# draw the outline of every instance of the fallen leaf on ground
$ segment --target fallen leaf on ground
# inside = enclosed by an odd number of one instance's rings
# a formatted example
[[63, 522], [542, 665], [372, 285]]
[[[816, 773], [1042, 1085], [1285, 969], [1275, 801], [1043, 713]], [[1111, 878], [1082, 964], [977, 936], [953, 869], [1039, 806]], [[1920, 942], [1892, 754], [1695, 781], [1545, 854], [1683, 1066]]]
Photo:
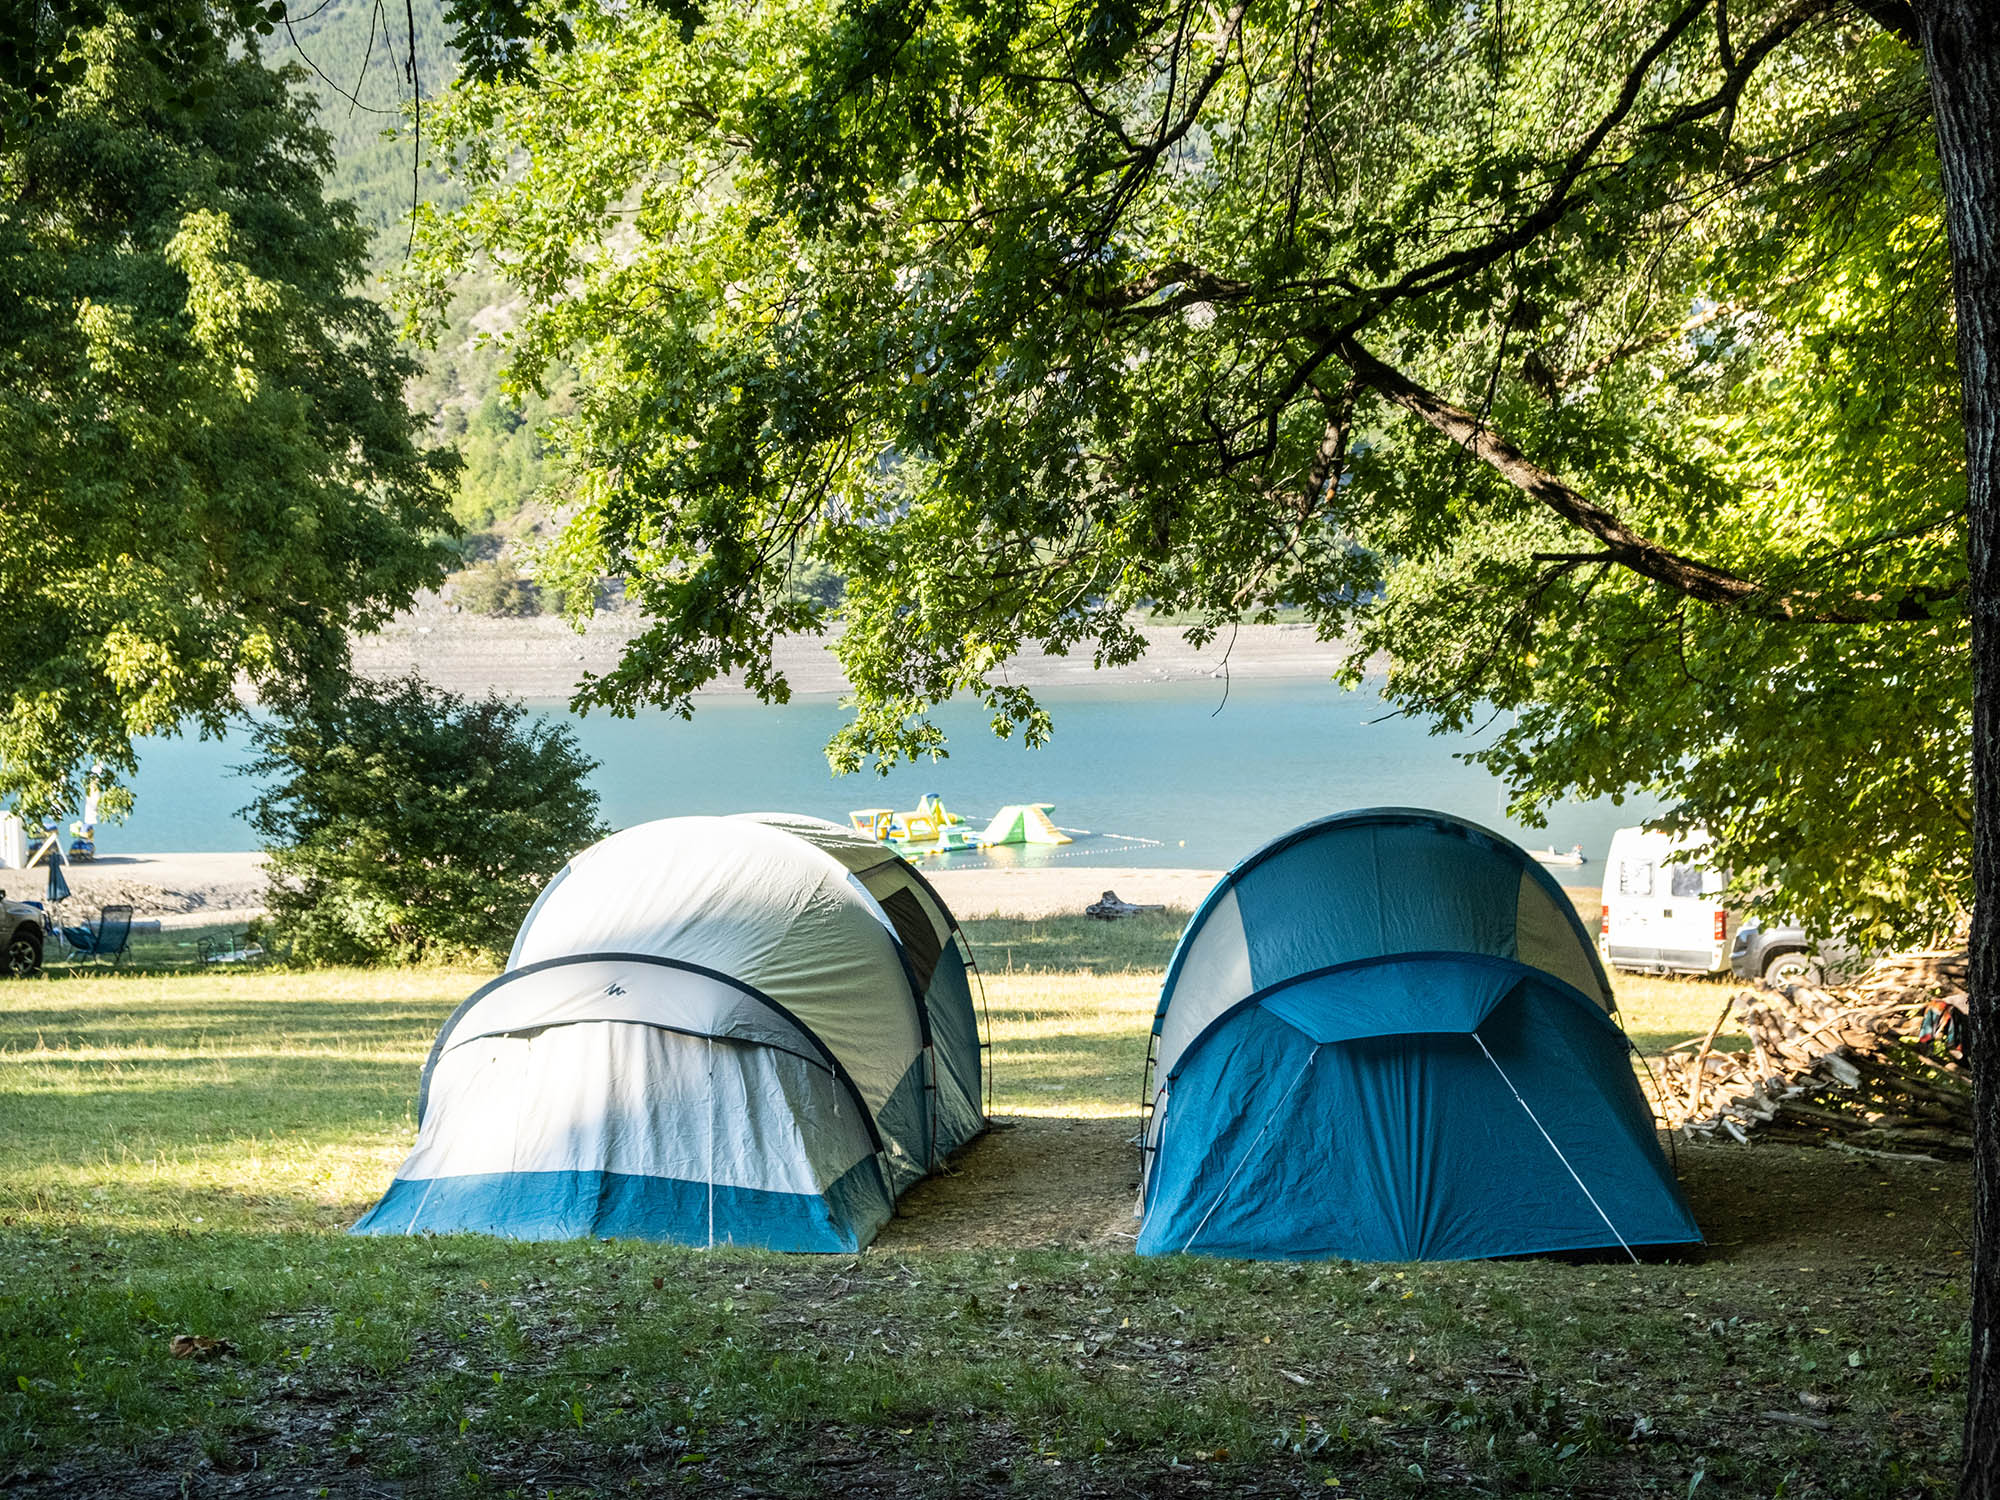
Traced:
[[235, 1352], [235, 1346], [227, 1340], [203, 1335], [179, 1334], [173, 1337], [170, 1343], [170, 1355], [180, 1359], [211, 1360], [224, 1357]]

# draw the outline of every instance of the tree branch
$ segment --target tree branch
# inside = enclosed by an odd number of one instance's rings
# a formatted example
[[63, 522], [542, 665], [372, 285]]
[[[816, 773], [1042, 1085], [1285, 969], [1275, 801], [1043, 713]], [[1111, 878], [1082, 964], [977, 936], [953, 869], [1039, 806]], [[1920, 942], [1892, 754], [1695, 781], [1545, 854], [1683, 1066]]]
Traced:
[[[1327, 421], [1301, 491], [1292, 496], [1293, 524], [1276, 555], [1265, 558], [1232, 597], [1232, 604], [1240, 607], [1251, 599], [1281, 563], [1292, 556], [1311, 525], [1323, 515], [1342, 478], [1350, 441], [1356, 384], [1350, 383], [1336, 394], [1312, 384], [1314, 394], [1327, 411]], [[1270, 499], [1284, 499], [1276, 492], [1271, 492]]]
[[1766, 57], [1816, 14], [1826, 9], [1826, 0], [1802, 0], [1738, 56], [1729, 45], [1723, 11], [1718, 10], [1718, 46], [1724, 65], [1724, 76], [1720, 87], [1708, 98], [1690, 103], [1648, 129], [1652, 131], [1669, 131], [1718, 113], [1733, 114], [1744, 87]]
[[1178, 123], [1170, 120], [1174, 90], [1170, 82], [1163, 105], [1163, 115], [1153, 140], [1147, 142], [1128, 158], [1091, 239], [1093, 247], [1103, 245], [1126, 205], [1160, 159], [1193, 129], [1206, 100], [1228, 69], [1230, 48], [1235, 45], [1247, 10], [1248, 0], [1237, 0], [1223, 19], [1217, 38], [1217, 59], [1194, 87]]
[[1480, 245], [1453, 251], [1411, 270], [1387, 286], [1369, 289], [1362, 294], [1379, 307], [1400, 299], [1435, 291], [1479, 271], [1514, 250], [1526, 246], [1558, 222], [1570, 207], [1572, 189], [1610, 134], [1635, 108], [1651, 69], [1706, 10], [1710, 0], [1691, 0], [1665, 27], [1628, 70], [1614, 104], [1564, 162], [1540, 205], [1510, 230]]
[[[1607, 560], [1699, 601], [1770, 619], [1801, 624], [1849, 624], [1931, 620], [1931, 607], [1959, 595], [1963, 584], [1941, 589], [1916, 588], [1895, 599], [1881, 593], [1779, 592], [1721, 568], [1685, 556], [1631, 529], [1613, 514], [1529, 460], [1516, 445], [1481, 422], [1475, 415], [1450, 403], [1374, 357], [1350, 335], [1334, 335], [1333, 348], [1358, 381], [1416, 415], [1533, 499], [1603, 544], [1603, 554], [1588, 554], [1588, 560]], [[1569, 561], [1572, 555], [1550, 555], [1548, 561]]]
[[1886, 31], [1915, 50], [1922, 51], [1922, 41], [1914, 8], [1905, 0], [1857, 0], [1857, 8], [1876, 22]]

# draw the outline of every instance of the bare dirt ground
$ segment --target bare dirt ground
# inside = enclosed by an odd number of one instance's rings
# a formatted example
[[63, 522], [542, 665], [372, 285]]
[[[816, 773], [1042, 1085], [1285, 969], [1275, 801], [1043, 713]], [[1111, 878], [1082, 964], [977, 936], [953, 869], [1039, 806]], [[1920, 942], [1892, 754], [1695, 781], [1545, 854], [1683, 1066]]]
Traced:
[[1881, 1160], [1829, 1149], [1789, 1145], [1695, 1145], [1682, 1141], [1676, 1145], [1684, 1189], [1708, 1240], [1697, 1258], [1710, 1263], [1763, 1266], [1790, 1272], [1853, 1272], [1855, 1268], [1919, 1264], [1963, 1268], [1971, 1243], [1970, 1164]]
[[896, 1217], [882, 1231], [872, 1248], [891, 1253], [920, 1249], [967, 1249], [1001, 1247], [1120, 1247], [1130, 1251], [1137, 1225], [1131, 1214], [1138, 1186], [1139, 1152], [1132, 1142], [1138, 1131], [1137, 1117], [1091, 1118], [1003, 1117], [953, 1159], [947, 1170], [916, 1185], [900, 1200]]
[[[1969, 1167], [1963, 1163], [1887, 1161], [1823, 1149], [1785, 1145], [1733, 1146], [1677, 1142], [1675, 1153], [1683, 1185], [1708, 1242], [1673, 1258], [1794, 1273], [1851, 1272], [1857, 1267], [1920, 1263], [1961, 1266], [1971, 1238]], [[872, 1249], [884, 1253], [1005, 1247], [1131, 1250], [1136, 1227], [1132, 1209], [1138, 1185], [1137, 1117], [1104, 1118], [1005, 1117], [955, 1158], [949, 1171], [926, 1180], [907, 1193]]]

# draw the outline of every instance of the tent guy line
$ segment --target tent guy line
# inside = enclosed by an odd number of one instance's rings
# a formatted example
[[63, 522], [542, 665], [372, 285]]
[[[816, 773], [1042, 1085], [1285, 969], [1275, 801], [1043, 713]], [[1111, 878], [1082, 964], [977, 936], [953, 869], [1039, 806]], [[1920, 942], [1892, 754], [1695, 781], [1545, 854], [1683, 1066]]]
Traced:
[[1290, 1100], [1313, 1062], [1319, 1055], [1321, 1048], [1316, 1045], [1294, 1076], [1284, 1095], [1266, 1114], [1263, 1124], [1203, 1216], [1182, 1246], [1183, 1253], [1190, 1251], [1196, 1239], [1254, 1154], [1268, 1132], [1271, 1122]]
[[1635, 1264], [1639, 1263], [1639, 1258], [1585, 1183], [1568, 1157], [1558, 1145], [1487, 1047], [1484, 1040], [1475, 1029], [1471, 1035], [1508, 1088], [1513, 1097], [1554, 1152], [1591, 1205]]

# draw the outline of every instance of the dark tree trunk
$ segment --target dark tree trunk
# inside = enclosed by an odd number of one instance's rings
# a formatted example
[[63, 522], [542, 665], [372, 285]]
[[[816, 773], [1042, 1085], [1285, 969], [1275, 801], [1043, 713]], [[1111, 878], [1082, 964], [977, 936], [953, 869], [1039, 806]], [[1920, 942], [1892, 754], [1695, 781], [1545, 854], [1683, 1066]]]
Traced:
[[1974, 697], [1973, 730], [1975, 905], [1972, 936], [1970, 1045], [1975, 1096], [1974, 1229], [1970, 1367], [1960, 1500], [2000, 1500], [2000, 0], [1917, 0], [1914, 7], [1933, 95], [1953, 267], [1967, 446]]

